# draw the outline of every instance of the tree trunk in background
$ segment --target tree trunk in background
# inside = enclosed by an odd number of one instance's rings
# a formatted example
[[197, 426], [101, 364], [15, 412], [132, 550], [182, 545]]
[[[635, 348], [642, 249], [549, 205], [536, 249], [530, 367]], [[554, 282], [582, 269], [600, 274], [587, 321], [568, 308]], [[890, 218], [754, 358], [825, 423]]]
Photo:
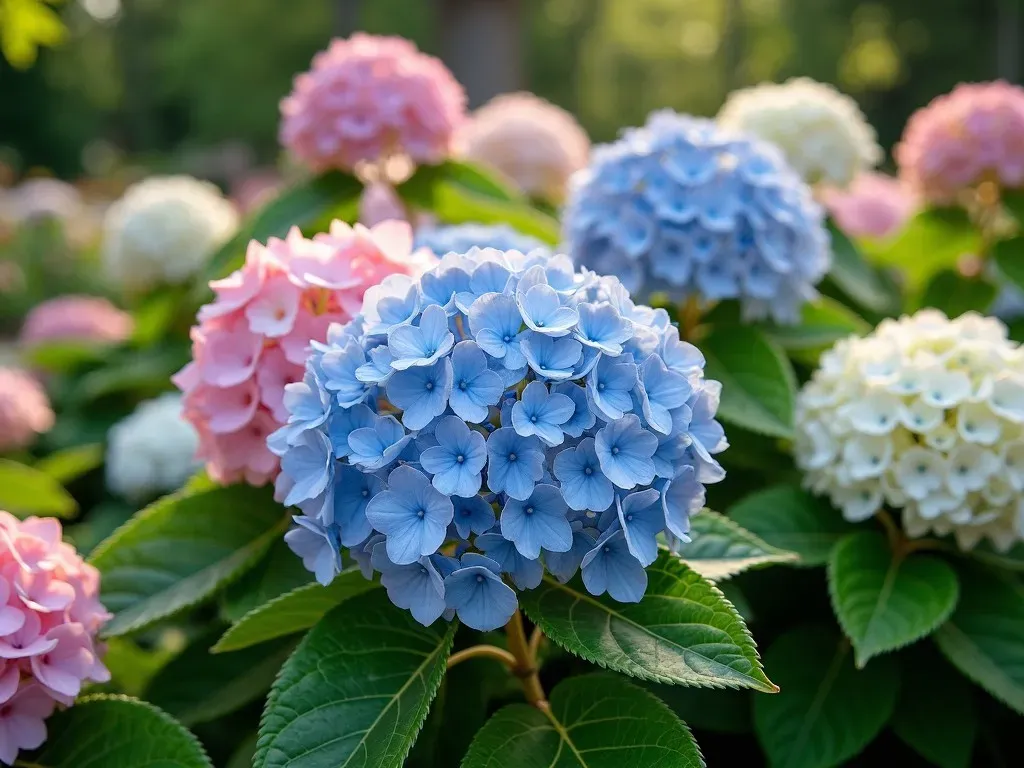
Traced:
[[520, 0], [436, 0], [438, 11], [437, 27], [442, 58], [466, 89], [471, 107], [476, 107], [497, 94], [521, 89], [523, 85], [522, 50], [523, 46], [522, 9]]

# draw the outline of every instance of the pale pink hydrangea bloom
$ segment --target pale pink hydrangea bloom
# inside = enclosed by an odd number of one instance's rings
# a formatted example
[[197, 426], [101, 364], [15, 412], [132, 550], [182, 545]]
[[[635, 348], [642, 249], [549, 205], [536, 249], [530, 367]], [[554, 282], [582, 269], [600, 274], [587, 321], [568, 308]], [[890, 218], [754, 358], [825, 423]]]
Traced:
[[898, 233], [915, 211], [918, 205], [915, 195], [904, 183], [897, 179], [880, 173], [866, 172], [858, 175], [846, 190], [830, 187], [822, 191], [821, 199], [838, 226], [848, 236], [854, 238], [885, 239]]
[[110, 616], [99, 600], [99, 571], [82, 560], [72, 546], [62, 541], [61, 525], [56, 519], [31, 517], [21, 521], [4, 511], [0, 511], [0, 764], [12, 765], [21, 749], [37, 749], [46, 739], [45, 720], [57, 705], [71, 706], [86, 681], [107, 682], [111, 676], [100, 659], [103, 649], [96, 634]]
[[1003, 81], [985, 83], [961, 84], [949, 93], [938, 97], [911, 116], [894, 154], [902, 179], [911, 185], [925, 200], [938, 204], [948, 204], [956, 201], [958, 193], [988, 179], [1005, 188], [1015, 189], [1024, 186], [1024, 89]]
[[394, 190], [389, 184], [377, 181], [366, 185], [360, 198], [359, 209], [359, 221], [366, 226], [371, 227], [386, 220], [408, 220], [408, 214], [402, 202]]
[[333, 40], [329, 48], [314, 57], [311, 70], [296, 77], [292, 93], [281, 102], [280, 142], [315, 171], [333, 169], [352, 170], [359, 161], [376, 161], [401, 152], [417, 163], [438, 163], [450, 155], [453, 138], [465, 118], [466, 92], [440, 60], [420, 52], [410, 41], [400, 38], [356, 34], [349, 38]]
[[468, 159], [494, 168], [510, 179], [525, 193], [558, 202], [563, 199], [569, 177], [576, 171], [587, 165], [590, 147], [589, 137], [572, 115], [561, 108], [530, 93], [522, 92], [498, 96], [476, 111], [460, 134], [459, 143], [463, 155]]
[[294, 228], [284, 240], [271, 237], [266, 245], [250, 242], [243, 267], [228, 277], [211, 283], [217, 299], [199, 310], [199, 324], [192, 329], [193, 360], [174, 377], [174, 382], [184, 393], [184, 415], [195, 427], [200, 437], [199, 459], [205, 461], [211, 478], [226, 485], [241, 480], [259, 486], [275, 478], [279, 470], [278, 459], [266, 447], [266, 437], [283, 424], [289, 415], [283, 401], [285, 384], [301, 380], [310, 340], [325, 341], [329, 324], [347, 322], [361, 310], [364, 291], [392, 273], [416, 275], [436, 263], [432, 253], [412, 250], [412, 230], [406, 222], [386, 221], [371, 228], [334, 221], [329, 231], [309, 240]]
[[0, 367], [0, 453], [25, 448], [33, 442], [37, 435], [45, 432], [52, 428], [54, 421], [54, 415], [45, 391], [39, 382], [28, 373], [18, 369]]
[[66, 295], [37, 304], [28, 314], [22, 326], [18, 341], [24, 346], [30, 347], [49, 342], [64, 341], [118, 342], [126, 339], [132, 333], [134, 322], [131, 315], [117, 308], [105, 298], [80, 295]]

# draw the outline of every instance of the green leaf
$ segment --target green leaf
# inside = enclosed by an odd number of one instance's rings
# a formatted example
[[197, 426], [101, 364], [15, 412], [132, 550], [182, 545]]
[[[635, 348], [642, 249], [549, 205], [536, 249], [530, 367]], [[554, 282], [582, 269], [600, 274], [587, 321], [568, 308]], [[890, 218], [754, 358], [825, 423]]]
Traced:
[[78, 505], [57, 480], [40, 470], [6, 459], [0, 459], [0, 508], [19, 516], [35, 515], [67, 518], [73, 516]]
[[520, 594], [520, 605], [550, 639], [567, 650], [593, 663], [635, 677], [664, 683], [712, 687], [747, 688], [768, 692], [778, 690], [765, 675], [754, 643], [741, 617], [716, 587], [665, 550], [647, 570], [649, 583], [641, 603], [620, 603], [605, 595], [594, 598], [584, 587], [579, 576], [568, 584], [561, 584], [548, 575], [538, 588]]
[[893, 309], [896, 302], [891, 292], [874, 267], [867, 262], [855, 244], [830, 221], [828, 226], [831, 237], [833, 261], [828, 277], [848, 296], [859, 305], [874, 312], [885, 313]]
[[978, 727], [974, 688], [967, 680], [949, 668], [933, 649], [929, 648], [930, 653], [910, 653], [902, 661], [900, 694], [891, 723], [892, 729], [903, 741], [932, 764], [944, 768], [969, 768]]
[[251, 768], [256, 749], [258, 737], [256, 733], [252, 733], [243, 740], [232, 754], [224, 768]]
[[182, 491], [159, 500], [142, 511], [99, 546], [90, 559], [102, 574], [102, 595], [105, 605], [116, 614], [104, 629], [105, 636], [115, 636], [139, 630], [210, 598], [220, 589], [251, 567], [286, 527], [288, 518], [281, 506], [274, 501], [271, 489], [237, 485], [194, 492]]
[[691, 518], [691, 530], [693, 541], [680, 547], [679, 556], [684, 563], [710, 581], [716, 581], [728, 578], [751, 568], [798, 560], [797, 554], [775, 548], [719, 513], [706, 509]]
[[727, 330], [712, 331], [702, 342], [701, 349], [705, 356], [707, 377], [721, 382], [723, 386], [718, 416], [724, 420], [755, 432], [771, 436], [790, 438], [793, 434], [793, 421], [796, 381], [791, 365], [777, 345], [756, 328], [738, 327]]
[[216, 630], [198, 638], [159, 671], [147, 686], [145, 698], [171, 715], [187, 726], [210, 721], [231, 713], [264, 696], [270, 688], [281, 667], [297, 643], [290, 637], [222, 657], [211, 655], [211, 644], [218, 634]]
[[166, 390], [169, 378], [188, 361], [187, 348], [170, 346], [128, 351], [114, 357], [103, 367], [88, 372], [81, 376], [73, 390], [74, 402], [80, 404], [90, 403], [100, 398], [130, 392], [135, 396], [156, 395]]
[[56, 46], [66, 39], [68, 32], [58, 12], [44, 4], [43, 0], [6, 0], [0, 7], [0, 52], [15, 69], [28, 69], [36, 60], [38, 48], [45, 46]]
[[928, 208], [917, 213], [904, 227], [894, 241], [874, 254], [875, 263], [897, 268], [901, 271], [911, 292], [926, 284], [932, 276], [945, 269], [954, 269], [962, 255], [978, 253], [981, 244], [979, 232], [971, 222], [965, 210], [958, 208]]
[[755, 732], [773, 768], [830, 768], [844, 763], [865, 748], [883, 728], [895, 706], [899, 685], [899, 670], [893, 656], [882, 657], [861, 672], [854, 668], [848, 647], [832, 631], [819, 627], [806, 627], [785, 633], [766, 651], [765, 658], [784, 693], [770, 697], [754, 697], [754, 720]]
[[212, 649], [214, 653], [233, 651], [278, 637], [304, 631], [315, 625], [327, 612], [349, 599], [379, 586], [362, 575], [358, 568], [350, 568], [339, 573], [327, 588], [315, 582], [298, 588], [252, 610], [229, 629]]
[[728, 516], [736, 523], [776, 548], [796, 553], [799, 557], [798, 565], [814, 566], [826, 563], [833, 547], [843, 536], [858, 529], [855, 525], [846, 521], [839, 511], [832, 508], [826, 500], [814, 496], [794, 486], [781, 485], [754, 492], [729, 508]]
[[168, 715], [148, 703], [122, 696], [97, 695], [81, 699], [72, 707], [56, 713], [47, 722], [48, 738], [39, 757], [33, 763], [48, 768], [205, 768], [213, 767], [196, 738]]
[[973, 547], [968, 554], [974, 559], [996, 567], [1014, 571], [1024, 571], [1024, 543], [1018, 543], [1005, 551], [996, 550], [987, 540], [983, 540]]
[[174, 651], [165, 647], [142, 648], [130, 638], [111, 638], [105, 642], [106, 652], [103, 658], [104, 663], [111, 673], [112, 684], [116, 690], [135, 696], [141, 696], [155, 674], [174, 657]]
[[656, 683], [644, 682], [643, 687], [651, 692], [667, 705], [678, 717], [690, 727], [699, 731], [710, 731], [718, 733], [749, 733], [752, 729], [751, 702], [751, 693], [744, 690], [717, 690], [665, 685]]
[[57, 482], [63, 484], [68, 483], [97, 468], [104, 462], [104, 446], [99, 443], [94, 443], [67, 448], [53, 453], [35, 463], [35, 469], [47, 475]]
[[361, 182], [353, 176], [333, 170], [305, 180], [278, 195], [244, 222], [235, 236], [214, 253], [207, 263], [198, 291], [207, 294], [207, 281], [223, 277], [243, 265], [247, 244], [252, 240], [265, 244], [269, 237], [284, 237], [292, 226], [303, 228], [326, 219], [339, 218], [350, 222], [357, 217], [359, 198], [363, 190]]
[[705, 764], [695, 741], [687, 726], [652, 694], [620, 678], [600, 673], [567, 679], [554, 689], [550, 698], [550, 713], [524, 704], [512, 704], [502, 709], [479, 730], [460, 768], [539, 768], [620, 768], [625, 765], [649, 768], [704, 768]]
[[1020, 289], [1024, 290], [1024, 236], [1018, 236], [1011, 239], [999, 241], [993, 247], [992, 254], [1001, 274]]
[[969, 311], [974, 311], [985, 314], [995, 298], [998, 290], [995, 285], [982, 277], [966, 277], [951, 269], [945, 269], [935, 274], [928, 283], [917, 307], [932, 307], [942, 310], [948, 317], [955, 318]]
[[857, 667], [862, 668], [872, 657], [898, 649], [928, 635], [950, 616], [957, 602], [959, 590], [955, 572], [946, 562], [932, 555], [913, 553], [903, 557], [895, 557], [883, 534], [871, 530], [849, 534], [835, 546], [828, 563], [829, 588], [834, 609], [842, 628], [853, 644]]
[[24, 352], [25, 362], [33, 369], [38, 369], [51, 373], [69, 373], [86, 364], [103, 362], [116, 345], [105, 343], [78, 341], [53, 341], [31, 347]]
[[799, 324], [788, 326], [772, 326], [766, 329], [766, 333], [781, 347], [788, 351], [819, 351], [850, 335], [863, 335], [870, 331], [871, 325], [851, 310], [833, 299], [826, 297], [819, 297], [816, 301], [804, 303]]
[[533, 207], [526, 198], [511, 192], [495, 178], [482, 169], [457, 161], [449, 161], [437, 166], [422, 166], [405, 182], [397, 187], [398, 195], [408, 203], [431, 212], [443, 222], [450, 224], [473, 222], [488, 224], [506, 223], [524, 234], [533, 236], [553, 245], [561, 240], [561, 232], [557, 220]]
[[430, 627], [422, 627], [408, 612], [393, 606], [379, 589], [345, 602], [322, 619], [307, 635], [291, 658], [286, 662], [270, 694], [263, 714], [254, 768], [321, 768], [327, 766], [362, 765], [377, 768], [400, 768], [422, 726], [442, 678], [458, 622], [436, 622]]
[[1024, 625], [1024, 588], [1010, 576], [978, 567], [968, 567], [960, 570], [961, 600], [951, 618], [934, 635], [939, 648], [960, 671], [995, 697], [1019, 713], [1024, 714]]
[[228, 586], [223, 595], [221, 606], [221, 614], [228, 623], [235, 623], [251, 611], [263, 605], [273, 599], [312, 582], [312, 576], [282, 537], [273, 543], [269, 550], [256, 565], [239, 579]]

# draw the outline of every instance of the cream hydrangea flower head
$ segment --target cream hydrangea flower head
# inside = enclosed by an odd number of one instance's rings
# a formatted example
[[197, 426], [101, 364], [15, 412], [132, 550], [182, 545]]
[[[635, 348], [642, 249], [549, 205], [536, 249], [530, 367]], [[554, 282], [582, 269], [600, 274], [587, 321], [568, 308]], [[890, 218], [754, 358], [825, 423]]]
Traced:
[[1002, 551], [1024, 536], [1024, 353], [1000, 321], [970, 312], [952, 321], [939, 311], [927, 309], [898, 320], [885, 320], [868, 337], [843, 339], [821, 357], [820, 367], [798, 395], [796, 457], [810, 490], [828, 496], [849, 521], [865, 520], [884, 507], [903, 509], [903, 526], [910, 536], [953, 534], [962, 548], [970, 549], [986, 536]]
[[135, 184], [108, 210], [104, 223], [103, 244], [103, 261], [106, 272], [113, 282], [132, 290], [141, 290], [160, 283], [182, 283], [197, 272], [214, 250], [233, 234], [238, 224], [238, 212], [215, 185], [187, 176], [150, 177]]
[[718, 122], [725, 127], [750, 133], [779, 147], [793, 168], [810, 184], [821, 182], [844, 188], [861, 172], [874, 167], [883, 157], [875, 132], [854, 100], [827, 84], [802, 77], [791, 79], [783, 84], [765, 83], [731, 93], [717, 116]]

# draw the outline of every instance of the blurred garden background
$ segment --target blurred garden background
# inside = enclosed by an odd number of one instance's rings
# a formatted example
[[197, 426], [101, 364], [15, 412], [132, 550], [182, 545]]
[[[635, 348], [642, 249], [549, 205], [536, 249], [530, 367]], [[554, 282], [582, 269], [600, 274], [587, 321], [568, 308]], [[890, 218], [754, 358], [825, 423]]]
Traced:
[[[441, 56], [467, 88], [473, 107], [497, 93], [526, 88], [570, 110], [597, 142], [613, 138], [621, 126], [640, 124], [651, 109], [666, 106], [697, 114], [713, 115], [730, 89], [802, 74], [832, 84], [857, 99], [886, 149], [891, 148], [910, 113], [960, 81], [1019, 78], [1022, 16], [1017, 0], [511, 0], [65, 0], [49, 6], [67, 29], [62, 35], [25, 9], [40, 0], [0, 0], [3, 38], [16, 63], [0, 62], [0, 156], [12, 177], [49, 172], [65, 179], [138, 177], [143, 171], [184, 172], [211, 179], [228, 188], [279, 160], [277, 102], [288, 92], [292, 79], [331, 38], [358, 30], [411, 37], [423, 50]], [[19, 34], [60, 43], [39, 50], [11, 38]]]

